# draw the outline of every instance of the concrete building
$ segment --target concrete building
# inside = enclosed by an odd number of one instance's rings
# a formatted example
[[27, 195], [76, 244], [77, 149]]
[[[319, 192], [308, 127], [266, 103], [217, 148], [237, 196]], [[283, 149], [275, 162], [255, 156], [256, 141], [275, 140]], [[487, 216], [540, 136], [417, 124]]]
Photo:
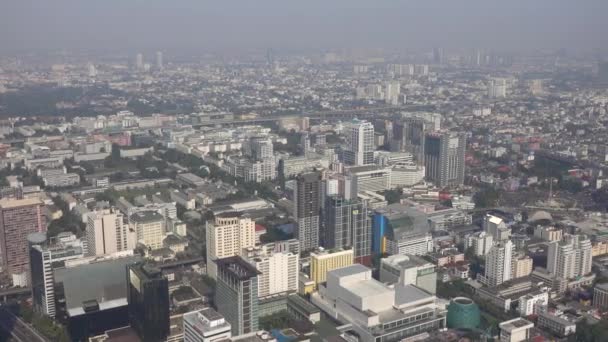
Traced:
[[30, 267], [30, 285], [32, 292], [33, 307], [36, 312], [54, 318], [56, 314], [56, 308], [55, 287], [53, 273], [53, 269], [69, 260], [76, 260], [84, 257], [85, 251], [85, 244], [73, 234], [67, 233], [62, 233], [48, 241], [45, 233], [33, 233], [28, 236]]
[[356, 198], [358, 193], [366, 191], [378, 192], [388, 190], [391, 188], [391, 168], [386, 167], [368, 166], [358, 166], [356, 167], [351, 167], [346, 170], [344, 195], [348, 199], [352, 199]]
[[512, 267], [513, 269], [512, 275], [512, 279], [514, 279], [528, 276], [532, 273], [533, 267], [533, 259], [528, 256], [522, 256], [524, 257], [514, 258]]
[[162, 274], [161, 270], [145, 263], [138, 263], [126, 267], [128, 311], [130, 326], [135, 330], [142, 341], [159, 342], [165, 341], [170, 333], [170, 311], [169, 288], [167, 277]]
[[604, 310], [608, 309], [608, 283], [599, 283], [595, 285], [593, 295], [593, 305], [594, 307], [599, 309]]
[[464, 246], [466, 251], [470, 248], [473, 248], [474, 254], [477, 256], [485, 256], [489, 252], [493, 245], [494, 241], [493, 236], [484, 231], [475, 233], [466, 236], [464, 240]]
[[506, 97], [506, 93], [507, 87], [506, 80], [502, 78], [498, 78], [496, 79], [491, 79], [488, 86], [488, 97], [493, 98], [504, 98]]
[[243, 249], [255, 246], [255, 223], [251, 218], [239, 213], [227, 212], [215, 216], [213, 224], [207, 222], [206, 227], [207, 265], [209, 275], [214, 278], [216, 277], [216, 265], [212, 261], [216, 259], [229, 257], [241, 254]]
[[66, 174], [50, 175], [46, 176], [42, 178], [45, 187], [55, 187], [55, 188], [72, 186], [80, 184], [80, 176], [76, 173], [64, 173]]
[[534, 228], [534, 236], [541, 239], [548, 241], [561, 241], [563, 237], [563, 231], [554, 227], [540, 226], [540, 225]]
[[512, 258], [514, 246], [510, 239], [496, 244], [491, 248], [486, 257], [486, 262], [485, 275], [481, 276], [479, 280], [489, 286], [497, 286], [511, 279], [512, 275]]
[[541, 312], [538, 316], [537, 327], [542, 329], [547, 330], [561, 337], [565, 337], [572, 334], [576, 333], [576, 324], [575, 319], [567, 319], [570, 318], [566, 315], [558, 313], [545, 312]]
[[511, 320], [505, 321], [499, 324], [500, 334], [500, 342], [523, 342], [528, 341], [531, 336], [531, 331], [534, 326], [535, 325], [531, 322], [522, 318], [516, 318]]
[[533, 314], [537, 314], [542, 311], [546, 309], [549, 299], [549, 294], [546, 289], [542, 289], [537, 291], [529, 293], [519, 298], [518, 309], [520, 316], [528, 316]]
[[217, 259], [211, 262], [216, 263], [217, 274], [216, 281], [215, 303], [219, 313], [222, 314], [231, 326], [231, 332], [233, 336], [237, 336], [254, 332], [258, 330], [258, 279], [259, 271], [254, 267], [239, 256], [232, 256], [232, 257]]
[[511, 232], [510, 228], [507, 227], [503, 219], [497, 216], [487, 214], [484, 218], [482, 225], [485, 232], [491, 235], [496, 242], [510, 239]]
[[449, 187], [460, 186], [464, 183], [465, 163], [466, 137], [465, 133], [458, 133], [446, 131], [442, 132], [428, 133], [425, 138], [424, 155], [425, 171], [427, 180], [432, 182], [439, 187]]
[[553, 241], [548, 244], [547, 271], [551, 274], [559, 278], [570, 279], [580, 276], [585, 276], [591, 272], [592, 262], [592, 248], [591, 243], [586, 235], [573, 235], [565, 234], [563, 241]]
[[260, 300], [268, 296], [283, 295], [297, 292], [298, 288], [299, 262], [299, 254], [288, 250], [280, 251], [281, 244], [270, 243], [256, 247], [244, 248], [242, 258], [255, 267], [260, 273], [258, 276], [258, 297]]
[[347, 200], [340, 196], [329, 196], [326, 201], [324, 212], [325, 221], [323, 226], [322, 243], [323, 247], [328, 249], [341, 248], [352, 248], [354, 252], [355, 262], [371, 266], [371, 220], [368, 214], [368, 209], [367, 202], [356, 200]]
[[353, 264], [354, 257], [354, 253], [352, 249], [332, 251], [321, 249], [319, 251], [311, 253], [310, 258], [310, 278], [314, 283], [315, 288], [319, 284], [326, 281], [327, 273], [332, 270], [348, 266]]
[[319, 286], [319, 290], [311, 295], [311, 301], [327, 314], [342, 323], [350, 323], [353, 331], [362, 342], [384, 341], [391, 342], [422, 335], [426, 332], [442, 329], [446, 326], [446, 319], [443, 311], [437, 305], [435, 296], [413, 285], [398, 285], [394, 287], [389, 287], [372, 278], [370, 269], [362, 265], [356, 264], [331, 271], [327, 275], [327, 283]]
[[297, 226], [297, 238], [300, 242], [301, 251], [307, 251], [319, 247], [320, 219], [322, 200], [322, 183], [321, 174], [317, 172], [312, 172], [300, 175], [297, 179], [294, 194], [294, 214]]
[[152, 249], [159, 249], [163, 247], [163, 241], [165, 237], [165, 220], [162, 215], [154, 211], [142, 211], [131, 215], [129, 222], [136, 235], [137, 242], [142, 244]]
[[220, 314], [211, 308], [206, 308], [201, 310], [189, 312], [183, 315], [183, 322], [184, 342], [216, 342], [222, 340], [228, 340], [232, 337], [230, 323]]
[[374, 128], [371, 122], [356, 120], [346, 123], [343, 131], [346, 137], [346, 149], [344, 152], [344, 160], [345, 164], [363, 166], [373, 164], [374, 160], [374, 152], [375, 148], [374, 143]]
[[454, 208], [447, 208], [445, 209], [437, 210], [427, 213], [427, 217], [431, 231], [444, 230], [448, 230], [453, 227], [460, 226], [468, 225], [472, 224], [472, 216], [462, 210]]
[[390, 176], [391, 174], [391, 178], [390, 183], [391, 188], [402, 187], [410, 187], [423, 181], [425, 176], [425, 167], [411, 163], [408, 164], [399, 164], [392, 166]]
[[436, 293], [437, 274], [435, 265], [417, 256], [395, 255], [381, 259], [380, 272], [380, 281], [387, 284], [414, 285], [432, 294]]
[[372, 249], [374, 253], [382, 253], [408, 255], [424, 255], [433, 251], [433, 242], [428, 222], [427, 215], [413, 207], [396, 203], [377, 209], [372, 218]]
[[87, 216], [86, 237], [88, 248], [88, 256], [95, 256], [115, 253], [134, 249], [137, 241], [137, 237], [135, 231], [131, 231], [128, 224], [124, 220], [123, 214], [114, 209], [107, 209], [90, 212]]
[[23, 199], [0, 199], [0, 264], [2, 269], [8, 272], [13, 278], [13, 285], [27, 286], [27, 272], [29, 269], [29, 257], [27, 236], [32, 233], [41, 232], [46, 232], [46, 227], [43, 222], [42, 211], [43, 213], [43, 204], [41, 200], [37, 198], [27, 198]]

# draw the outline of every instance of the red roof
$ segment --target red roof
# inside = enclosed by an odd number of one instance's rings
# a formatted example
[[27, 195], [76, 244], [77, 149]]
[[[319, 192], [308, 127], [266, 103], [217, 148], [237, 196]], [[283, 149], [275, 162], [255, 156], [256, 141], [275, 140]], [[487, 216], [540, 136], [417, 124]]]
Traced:
[[265, 226], [259, 224], [255, 224], [255, 229], [256, 233], [258, 231], [266, 231], [266, 227], [263, 227]]

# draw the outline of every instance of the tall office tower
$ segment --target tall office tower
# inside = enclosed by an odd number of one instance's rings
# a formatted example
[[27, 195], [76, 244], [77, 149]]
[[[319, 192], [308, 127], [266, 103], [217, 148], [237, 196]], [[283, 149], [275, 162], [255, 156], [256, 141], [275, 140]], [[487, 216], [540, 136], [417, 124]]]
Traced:
[[299, 254], [288, 251], [279, 251], [277, 247], [281, 246], [274, 243], [270, 243], [258, 247], [245, 249], [243, 252], [243, 259], [248, 262], [257, 269], [260, 273], [258, 277], [258, 298], [262, 299], [266, 297], [295, 293], [298, 289], [298, 281], [299, 271], [298, 267], [299, 259]]
[[255, 246], [255, 222], [250, 218], [239, 213], [221, 213], [215, 217], [213, 224], [206, 223], [206, 234], [207, 262], [208, 272], [211, 277], [215, 278], [217, 274], [216, 266], [213, 260], [238, 255], [246, 248]]
[[506, 96], [506, 91], [507, 87], [506, 80], [502, 78], [498, 78], [500, 79], [491, 79], [488, 86], [488, 97], [493, 98], [505, 98]]
[[568, 279], [586, 275], [591, 272], [592, 260], [592, 249], [591, 242], [586, 235], [573, 235], [565, 234], [562, 241], [553, 241], [548, 244], [547, 271], [551, 274], [559, 278]]
[[88, 216], [86, 231], [86, 238], [88, 245], [88, 256], [96, 256], [110, 254], [122, 251], [131, 250], [135, 248], [135, 234], [130, 234], [129, 225], [124, 222], [124, 217], [118, 210], [112, 209], [107, 209], [92, 212]]
[[323, 247], [330, 249], [337, 248], [352, 248], [354, 252], [354, 261], [371, 267], [371, 219], [369, 215], [366, 202], [359, 201], [358, 199], [348, 200], [340, 196], [331, 196], [327, 198], [325, 208], [323, 236]]
[[37, 198], [28, 198], [24, 199], [0, 199], [0, 264], [5, 271], [12, 275], [13, 279], [13, 285], [27, 285], [27, 272], [29, 268], [29, 256], [27, 236], [31, 233], [46, 231], [46, 227], [43, 223], [42, 215], [43, 203]]
[[322, 180], [321, 173], [317, 172], [312, 172], [299, 175], [297, 179], [294, 194], [294, 211], [297, 227], [297, 238], [300, 243], [301, 251], [307, 251], [313, 249], [319, 246], [320, 221]]
[[347, 145], [344, 154], [344, 162], [349, 165], [356, 165], [361, 166], [373, 164], [373, 157], [375, 148], [374, 143], [374, 127], [370, 122], [354, 119], [354, 120], [345, 124], [344, 130]]
[[270, 159], [274, 157], [274, 153], [273, 144], [271, 140], [267, 138], [254, 138], [250, 140], [250, 144], [249, 148], [251, 157], [256, 160], [262, 161]]
[[139, 53], [136, 56], [135, 63], [135, 67], [137, 71], [142, 71], [144, 68], [143, 54]]
[[206, 308], [201, 310], [189, 312], [183, 315], [183, 322], [184, 342], [213, 342], [225, 340], [226, 341], [232, 337], [230, 323], [220, 314], [211, 308]]
[[476, 52], [475, 60], [475, 64], [478, 66], [481, 66], [483, 61], [482, 56], [482, 51], [479, 49], [477, 49]]
[[165, 237], [165, 217], [155, 211], [141, 211], [133, 214], [130, 218], [130, 224], [134, 230], [136, 235], [137, 241], [152, 249], [159, 249], [163, 247], [163, 241]]
[[599, 83], [603, 85], [608, 85], [608, 61], [603, 60], [605, 61], [600, 61], [598, 64], [598, 75]]
[[300, 139], [300, 143], [302, 150], [302, 151], [305, 156], [309, 154], [311, 151], [311, 141], [308, 132], [303, 132], [301, 135]]
[[144, 263], [139, 263], [127, 266], [127, 296], [129, 320], [132, 328], [136, 331], [142, 341], [158, 342], [165, 341], [170, 332], [169, 309], [169, 301], [168, 279], [162, 275], [160, 270]]
[[41, 232], [39, 233], [32, 233], [28, 235], [29, 252], [30, 260], [30, 286], [32, 290], [33, 307], [36, 312], [54, 318], [56, 314], [55, 285], [53, 274], [53, 268], [62, 266], [66, 261], [77, 259], [84, 257], [84, 243], [74, 235], [70, 233], [61, 233], [49, 241], [47, 241], [45, 233]]
[[492, 236], [494, 241], [499, 241], [508, 240], [511, 235], [511, 228], [507, 227], [503, 219], [497, 216], [486, 214], [483, 220], [482, 224], [483, 230]]
[[443, 49], [437, 47], [433, 49], [433, 60], [435, 64], [443, 64], [444, 60], [444, 56]]
[[232, 335], [236, 336], [253, 332], [258, 331], [258, 277], [260, 272], [254, 267], [239, 256], [229, 257], [215, 260], [217, 271], [217, 277], [215, 297], [215, 303], [219, 313], [222, 314], [231, 325]]
[[486, 256], [486, 263], [485, 276], [483, 276], [482, 282], [489, 286], [496, 286], [511, 279], [512, 273], [512, 265], [514, 244], [509, 240], [507, 240], [494, 245], [490, 250]]
[[424, 145], [424, 159], [426, 176], [427, 180], [434, 182], [438, 187], [460, 186], [464, 184], [465, 164], [466, 135], [463, 133], [445, 131], [443, 132], [430, 133], [426, 135]]
[[388, 81], [385, 85], [385, 93], [384, 91], [385, 99], [386, 104], [397, 105], [399, 104], [400, 88], [400, 83], [397, 81]]
[[163, 70], [164, 67], [163, 62], [163, 54], [161, 51], [157, 51], [156, 54], [156, 68], [159, 70]]
[[423, 163], [424, 161], [425, 133], [427, 129], [427, 124], [422, 118], [398, 118], [393, 125], [393, 142], [395, 151], [403, 151], [410, 152], [418, 163]]

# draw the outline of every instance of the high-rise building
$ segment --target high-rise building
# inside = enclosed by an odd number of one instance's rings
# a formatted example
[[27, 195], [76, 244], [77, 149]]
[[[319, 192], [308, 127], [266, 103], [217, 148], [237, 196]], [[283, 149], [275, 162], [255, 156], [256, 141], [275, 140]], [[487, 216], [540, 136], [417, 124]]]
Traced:
[[136, 56], [135, 63], [135, 67], [137, 71], [142, 71], [144, 68], [143, 54], [142, 53], [138, 53]]
[[307, 133], [309, 132], [303, 132], [300, 137], [300, 143], [302, 150], [303, 153], [306, 157], [311, 151], [311, 142], [310, 135]]
[[439, 187], [461, 186], [464, 182], [465, 166], [466, 134], [462, 133], [444, 131], [427, 134], [425, 138], [424, 157], [426, 176], [427, 180], [434, 182]]
[[604, 310], [608, 309], [608, 283], [597, 283], [594, 288], [593, 297], [593, 307], [603, 310]]
[[230, 323], [220, 314], [211, 308], [206, 308], [201, 310], [189, 312], [183, 315], [183, 320], [184, 342], [214, 342], [224, 340], [228, 340], [232, 337]]
[[400, 90], [400, 83], [397, 81], [388, 81], [385, 85], [385, 93], [384, 91], [385, 99], [386, 104], [397, 105], [399, 104]]
[[215, 216], [213, 224], [207, 222], [206, 229], [207, 266], [209, 275], [214, 278], [216, 277], [216, 265], [212, 260], [239, 255], [243, 249], [255, 246], [255, 223], [251, 218], [240, 213], [228, 212]]
[[46, 231], [46, 227], [43, 222], [42, 215], [43, 203], [37, 198], [27, 198], [23, 199], [0, 199], [0, 266], [13, 276], [13, 281], [14, 285], [27, 285], [27, 272], [29, 269], [29, 255], [27, 238], [28, 234]]
[[488, 97], [493, 98], [505, 98], [506, 94], [507, 84], [505, 79], [500, 78], [498, 79], [491, 79], [488, 86]]
[[591, 242], [586, 235], [572, 235], [566, 234], [562, 241], [553, 241], [548, 244], [547, 271], [551, 274], [559, 278], [569, 279], [590, 274], [592, 265], [592, 247]]
[[163, 70], [164, 66], [163, 61], [163, 54], [161, 51], [157, 51], [156, 54], [156, 68], [159, 70]]
[[165, 237], [165, 217], [155, 211], [140, 211], [130, 216], [130, 224], [136, 234], [137, 241], [152, 249], [159, 249], [163, 247], [163, 241]]
[[33, 307], [36, 312], [54, 318], [56, 313], [56, 308], [55, 287], [53, 273], [53, 268], [59, 267], [69, 260], [79, 259], [84, 257], [85, 251], [83, 242], [74, 235], [69, 233], [61, 233], [49, 241], [46, 238], [46, 233], [30, 233], [28, 237], [30, 260], [30, 285], [32, 292]]
[[512, 268], [513, 269], [512, 273], [512, 279], [514, 279], [528, 276], [532, 273], [533, 265], [533, 259], [528, 256], [524, 256], [522, 257], [514, 258]]
[[86, 230], [86, 237], [88, 245], [88, 256], [97, 256], [135, 249], [136, 240], [135, 234], [130, 232], [129, 225], [124, 220], [123, 214], [117, 210], [109, 209], [92, 212], [88, 214], [88, 218]]
[[251, 157], [255, 160], [263, 161], [269, 159], [274, 158], [274, 153], [273, 144], [270, 139], [262, 138], [255, 138], [250, 140], [250, 146], [249, 146], [251, 153]]
[[310, 278], [316, 286], [321, 283], [326, 281], [328, 272], [332, 270], [348, 266], [353, 264], [354, 257], [354, 253], [352, 249], [330, 251], [322, 249], [318, 251], [311, 253], [310, 258], [311, 258], [310, 265]]
[[489, 286], [497, 286], [511, 279], [512, 273], [512, 265], [514, 244], [509, 240], [495, 244], [486, 255], [486, 264], [485, 275], [481, 277], [482, 282]]
[[436, 47], [437, 48], [433, 48], [433, 60], [435, 64], [443, 64], [444, 60], [444, 53], [442, 48]]
[[466, 236], [464, 240], [464, 244], [465, 250], [472, 247], [475, 255], [480, 256], [485, 256], [490, 250], [493, 245], [494, 241], [493, 236], [485, 232], [477, 232], [479, 233], [474, 233]]
[[398, 151], [405, 151], [411, 153], [416, 161], [419, 163], [423, 163], [424, 159], [425, 135], [427, 128], [427, 124], [422, 118], [414, 117], [403, 118], [399, 116], [393, 126], [393, 134], [392, 149]]
[[326, 201], [323, 230], [323, 247], [330, 249], [337, 248], [353, 248], [354, 254], [355, 262], [371, 266], [371, 220], [366, 202], [357, 199], [353, 200], [347, 200], [340, 196], [329, 196]]
[[491, 235], [495, 241], [499, 241], [508, 240], [511, 234], [511, 228], [507, 227], [503, 219], [497, 216], [486, 214], [482, 223], [484, 231]]
[[127, 297], [130, 326], [137, 332], [142, 341], [148, 341], [155, 342], [165, 341], [168, 336], [170, 331], [169, 312], [169, 300], [168, 279], [162, 275], [160, 270], [144, 263], [135, 264], [127, 266]]
[[258, 296], [260, 299], [271, 296], [282, 294], [294, 293], [298, 290], [299, 262], [299, 254], [290, 252], [289, 250], [282, 251], [278, 250], [281, 246], [280, 244], [270, 243], [258, 247], [245, 249], [243, 252], [243, 259], [253, 265], [260, 273], [258, 276]]
[[344, 162], [349, 165], [358, 165], [360, 166], [374, 164], [374, 152], [375, 148], [374, 143], [374, 127], [370, 122], [362, 121], [356, 119], [345, 124], [344, 131], [346, 138], [346, 149], [344, 152]]
[[239, 256], [234, 256], [215, 260], [217, 271], [217, 279], [215, 297], [215, 303], [219, 313], [222, 314], [231, 325], [231, 331], [234, 336], [251, 333], [258, 330], [258, 277], [260, 272], [254, 267]]
[[294, 211], [297, 227], [297, 238], [300, 242], [301, 251], [307, 251], [315, 248], [319, 246], [320, 222], [322, 192], [322, 180], [320, 172], [311, 172], [298, 176], [296, 183], [294, 194]]

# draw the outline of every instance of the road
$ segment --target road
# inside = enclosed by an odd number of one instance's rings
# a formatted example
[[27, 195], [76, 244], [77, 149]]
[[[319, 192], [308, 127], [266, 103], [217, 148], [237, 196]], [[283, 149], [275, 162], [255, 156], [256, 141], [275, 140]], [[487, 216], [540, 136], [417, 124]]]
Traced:
[[42, 336], [36, 331], [26, 323], [19, 318], [15, 316], [4, 307], [0, 307], [0, 328], [10, 334], [13, 340], [17, 342], [48, 342], [50, 341]]

